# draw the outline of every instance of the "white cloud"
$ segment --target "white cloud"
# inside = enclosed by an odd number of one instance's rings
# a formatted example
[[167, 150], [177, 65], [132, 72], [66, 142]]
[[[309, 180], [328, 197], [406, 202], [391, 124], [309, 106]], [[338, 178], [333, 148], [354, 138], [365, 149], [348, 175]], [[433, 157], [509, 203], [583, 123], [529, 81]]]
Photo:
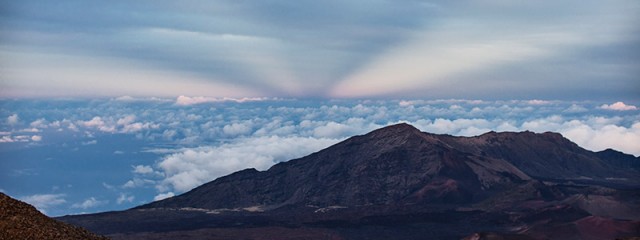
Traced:
[[227, 125], [224, 126], [223, 129], [224, 134], [228, 136], [233, 136], [244, 135], [248, 134], [252, 131], [252, 127], [253, 123], [250, 121], [244, 121], [246, 122], [238, 123], [234, 123]]
[[572, 141], [585, 148], [595, 151], [600, 151], [608, 148], [612, 148], [624, 152], [640, 156], [640, 127], [640, 122], [634, 123], [631, 127], [627, 127], [611, 124], [598, 127], [599, 126], [589, 126], [586, 122], [575, 120], [567, 122], [564, 122], [559, 129], [556, 130]]
[[19, 198], [19, 199], [32, 205], [45, 214], [48, 209], [52, 207], [60, 205], [66, 203], [65, 196], [67, 195], [63, 194], [34, 194], [36, 195], [27, 196]]
[[15, 142], [11, 136], [2, 136], [0, 139], [0, 143], [11, 143]]
[[135, 198], [134, 196], [123, 193], [120, 193], [119, 197], [116, 199], [116, 203], [119, 204], [126, 203], [124, 202], [132, 203]]
[[201, 96], [191, 97], [180, 95], [182, 96], [177, 97], [175, 104], [181, 106], [186, 106], [205, 103], [228, 102], [236, 102], [243, 103], [241, 102], [262, 101], [269, 100], [269, 98], [265, 98], [255, 97], [251, 98], [247, 97], [243, 98], [237, 98], [221, 97], [223, 98], [215, 97], [209, 97]]
[[158, 168], [167, 176], [158, 187], [161, 191], [173, 189], [180, 192], [184, 192], [204, 183], [233, 172], [248, 168], [255, 168], [259, 170], [265, 170], [277, 162], [288, 160], [306, 155], [324, 148], [339, 141], [335, 139], [300, 137], [284, 137], [273, 136], [269, 137], [263, 137], [240, 139], [234, 142], [215, 147], [204, 147], [183, 149], [179, 152], [165, 156], [158, 164]]
[[121, 131], [119, 132], [126, 133], [132, 133], [137, 132], [148, 129], [154, 129], [159, 128], [159, 125], [148, 122], [143, 123], [139, 122], [134, 122], [136, 123], [132, 123], [124, 125], [123, 124]]
[[640, 145], [636, 144], [640, 141], [640, 122], [636, 121], [631, 126], [627, 127], [620, 125], [621, 119], [617, 117], [590, 117], [581, 120], [573, 119], [568, 119], [559, 115], [553, 115], [548, 117], [529, 120], [524, 122], [519, 125], [513, 122], [500, 120], [472, 119], [456, 119], [452, 120], [439, 118], [433, 121], [425, 120], [421, 120], [410, 123], [423, 131], [441, 134], [449, 134], [461, 136], [475, 136], [490, 131], [523, 131], [527, 130], [537, 132], [545, 132], [547, 131], [558, 132], [570, 140], [582, 147], [594, 151], [599, 151], [610, 148], [636, 155], [640, 155]]
[[25, 135], [19, 135], [17, 136], [4, 136], [0, 137], [0, 143], [8, 143], [21, 142], [38, 141], [42, 139], [41, 136], [37, 136], [36, 134], [35, 138]]
[[605, 104], [601, 105], [600, 108], [608, 110], [625, 111], [637, 110], [638, 109], [636, 106], [632, 105], [628, 105], [623, 102], [621, 102], [619, 101], [609, 105]]
[[6, 120], [7, 124], [11, 125], [15, 125], [19, 122], [20, 118], [19, 118], [18, 114], [13, 114], [8, 117], [7, 118]]
[[115, 186], [108, 184], [104, 182], [102, 182], [103, 187], [104, 187], [109, 190], [114, 190], [115, 188]]
[[113, 99], [112, 98], [113, 101], [126, 102], [171, 102], [174, 100], [172, 99], [165, 98], [151, 97], [139, 97], [125, 96], [121, 96]]
[[351, 127], [344, 124], [333, 122], [328, 122], [326, 125], [317, 127], [314, 131], [314, 136], [322, 138], [323, 137], [333, 137], [342, 136], [346, 134], [351, 131]]
[[92, 120], [84, 121], [79, 121], [78, 124], [88, 128], [94, 128], [104, 132], [108, 132], [112, 133], [115, 132], [116, 128], [111, 124], [109, 124], [102, 119], [102, 117], [96, 116], [91, 119]]
[[42, 140], [42, 136], [38, 135], [33, 135], [31, 138], [32, 141], [37, 142], [41, 141]]
[[175, 196], [176, 195], [172, 192], [168, 192], [166, 193], [161, 193], [157, 195], [154, 197], [154, 201], [157, 201], [165, 199], [171, 197]]
[[[319, 138], [330, 138], [334, 139], [350, 137], [356, 135], [363, 134], [383, 126], [372, 122], [372, 120], [368, 120], [363, 118], [350, 118], [342, 122], [336, 122], [332, 121], [326, 122], [312, 122], [314, 121], [301, 122], [300, 126], [305, 126], [310, 127], [315, 126], [312, 131], [312, 136]], [[377, 115], [370, 115], [373, 120], [377, 119]]]
[[528, 104], [533, 105], [543, 105], [552, 103], [550, 101], [534, 99], [532, 100], [527, 101]]
[[147, 174], [155, 172], [154, 171], [152, 167], [145, 165], [135, 165], [137, 166], [132, 166], [134, 170], [133, 169], [133, 173], [143, 174]]
[[109, 202], [106, 200], [102, 201], [98, 200], [94, 197], [91, 197], [82, 202], [73, 204], [71, 207], [74, 208], [86, 209], [93, 208], [98, 206], [107, 204]]
[[588, 109], [580, 105], [576, 104], [573, 104], [565, 110], [564, 111], [564, 112], [571, 113], [579, 113], [588, 111]]
[[37, 133], [42, 131], [36, 128], [24, 128], [26, 129], [22, 129], [17, 132], [26, 133]]
[[34, 121], [30, 123], [30, 126], [33, 128], [46, 128], [48, 127], [48, 123], [47, 122], [44, 118], [40, 118], [40, 119]]
[[438, 118], [432, 122], [427, 120], [420, 120], [414, 123], [416, 127], [424, 131], [432, 133], [441, 134], [449, 134], [465, 136], [473, 136], [481, 134], [491, 130], [493, 127], [497, 126], [503, 123], [498, 121], [494, 122], [491, 122], [485, 119], [456, 119], [452, 120], [448, 119]]
[[137, 178], [137, 177], [130, 180], [126, 182], [126, 183], [122, 185], [122, 188], [126, 188], [124, 189], [131, 188], [136, 188], [143, 187], [149, 185], [151, 185], [155, 183], [155, 181], [149, 179], [145, 179]]
[[[115, 121], [111, 118], [105, 118], [98, 116], [93, 117], [91, 120], [85, 121], [77, 121], [78, 125], [91, 129], [96, 129], [103, 132], [114, 133], [118, 132], [121, 133], [133, 133], [138, 132], [143, 130], [156, 129], [161, 125], [150, 122], [135, 122], [137, 116], [133, 115], [128, 115]], [[77, 127], [70, 122], [69, 127], [72, 130], [77, 130]]]
[[136, 116], [134, 115], [128, 115], [128, 116], [118, 119], [117, 122], [118, 125], [127, 125], [131, 123], [135, 122], [136, 118]]
[[98, 143], [98, 141], [94, 139], [94, 140], [87, 141], [83, 142], [81, 142], [81, 145], [87, 146], [88, 145], [94, 145]]

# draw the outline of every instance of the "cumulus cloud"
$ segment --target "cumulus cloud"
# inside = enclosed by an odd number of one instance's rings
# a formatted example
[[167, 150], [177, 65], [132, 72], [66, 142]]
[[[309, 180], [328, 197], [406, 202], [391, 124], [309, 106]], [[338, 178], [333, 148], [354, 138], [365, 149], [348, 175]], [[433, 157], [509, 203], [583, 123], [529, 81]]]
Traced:
[[599, 126], [595, 124], [590, 124], [586, 121], [576, 120], [570, 120], [557, 123], [549, 123], [540, 127], [547, 130], [559, 132], [572, 141], [585, 148], [595, 151], [599, 151], [611, 148], [624, 152], [640, 156], [640, 146], [636, 143], [640, 142], [640, 122], [636, 122], [629, 127], [626, 127], [614, 124], [607, 124]]
[[246, 122], [238, 123], [234, 123], [226, 125], [223, 127], [223, 131], [225, 135], [230, 136], [246, 135], [252, 131], [252, 125], [253, 125], [252, 121], [244, 121]]
[[20, 118], [19, 118], [18, 114], [13, 114], [8, 117], [7, 117], [6, 121], [8, 125], [15, 125], [19, 122]]
[[102, 200], [98, 200], [94, 197], [91, 197], [79, 203], [75, 203], [71, 206], [72, 208], [87, 209], [92, 208], [103, 205], [107, 204], [108, 202], [107, 200], [101, 201]]
[[137, 166], [132, 166], [133, 168], [133, 173], [143, 174], [147, 174], [155, 172], [154, 171], [152, 167], [145, 165], [135, 165]]
[[[98, 130], [102, 132], [113, 133], [135, 133], [144, 130], [156, 129], [159, 128], [159, 124], [154, 123], [150, 122], [136, 122], [136, 116], [131, 114], [124, 117], [118, 119], [114, 121], [113, 118], [104, 118], [100, 116], [96, 116], [89, 120], [85, 121], [77, 121], [77, 124], [86, 128], [90, 129], [94, 129]], [[69, 128], [72, 130], [78, 130], [76, 126], [69, 122]]]
[[96, 116], [91, 119], [92, 120], [84, 121], [79, 121], [78, 124], [87, 128], [92, 128], [97, 129], [104, 132], [115, 132], [115, 128], [116, 127], [111, 124], [109, 124], [102, 119], [102, 117]]
[[29, 196], [21, 197], [19, 199], [32, 205], [40, 211], [45, 214], [48, 209], [62, 204], [66, 203], [65, 196], [67, 195], [63, 194], [37, 194]]
[[15, 142], [11, 136], [2, 136], [0, 139], [0, 143], [11, 143]]
[[49, 125], [47, 121], [43, 118], [40, 118], [30, 123], [30, 126], [33, 128], [47, 128]]
[[128, 115], [128, 116], [118, 119], [117, 122], [118, 125], [127, 125], [132, 123], [136, 120], [136, 116], [134, 115]]
[[131, 195], [125, 194], [127, 193], [120, 193], [120, 194], [116, 200], [117, 205], [118, 204], [121, 204], [126, 202], [130, 203], [134, 201], [135, 197]]
[[362, 118], [350, 118], [345, 121], [341, 123], [336, 122], [332, 121], [327, 122], [318, 126], [313, 129], [313, 136], [320, 138], [342, 138], [365, 133], [375, 129], [384, 126], [382, 125], [376, 124], [368, 121]]
[[180, 192], [186, 191], [221, 176], [240, 170], [248, 168], [255, 168], [261, 170], [265, 170], [277, 162], [304, 156], [312, 152], [317, 151], [337, 142], [337, 139], [302, 137], [284, 137], [273, 136], [269, 137], [262, 137], [242, 139], [235, 142], [215, 147], [204, 147], [184, 149], [177, 153], [170, 154], [162, 159], [158, 164], [158, 168], [167, 176], [158, 187], [161, 191], [173, 189]]
[[154, 197], [154, 201], [157, 201], [165, 199], [171, 197], [175, 196], [176, 195], [172, 192], [166, 192], [168, 193], [163, 193], [159, 194]]
[[38, 142], [42, 140], [42, 136], [40, 135], [32, 135], [34, 136], [22, 135], [12, 136], [8, 135], [10, 136], [1, 136], [0, 139], [0, 143], [19, 143], [34, 142]]
[[620, 125], [622, 119], [617, 117], [596, 117], [592, 116], [581, 120], [575, 119], [568, 119], [559, 115], [554, 115], [547, 117], [534, 119], [517, 124], [515, 121], [496, 120], [476, 119], [437, 119], [433, 121], [425, 120], [421, 120], [411, 123], [423, 131], [442, 134], [450, 134], [460, 136], [473, 136], [492, 131], [524, 131], [545, 132], [549, 131], [558, 132], [570, 140], [587, 149], [595, 151], [599, 151], [610, 148], [636, 155], [640, 155], [640, 147], [636, 144], [640, 139], [640, 122], [636, 121], [631, 126], [627, 127]]
[[608, 110], [625, 111], [637, 110], [638, 109], [636, 106], [632, 105], [628, 105], [623, 102], [621, 102], [619, 101], [609, 105], [605, 104], [601, 105], [600, 108]]

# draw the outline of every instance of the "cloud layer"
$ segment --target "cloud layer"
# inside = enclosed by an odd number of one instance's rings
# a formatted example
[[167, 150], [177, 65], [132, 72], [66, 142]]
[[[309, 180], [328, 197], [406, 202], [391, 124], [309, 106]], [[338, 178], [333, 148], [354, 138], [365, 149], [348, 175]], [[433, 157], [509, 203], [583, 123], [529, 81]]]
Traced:
[[[0, 123], [0, 147], [6, 154], [7, 158], [0, 172], [0, 187], [37, 205], [41, 210], [53, 214], [64, 214], [119, 209], [179, 194], [219, 177], [247, 168], [265, 170], [279, 162], [301, 157], [329, 146], [351, 136], [362, 134], [390, 124], [407, 122], [426, 132], [464, 136], [480, 135], [488, 131], [511, 131], [558, 132], [582, 147], [594, 151], [611, 148], [639, 156], [640, 150], [640, 114], [635, 102], [619, 102], [528, 100], [492, 101], [484, 100], [425, 100], [415, 99], [393, 100], [298, 100], [290, 99], [212, 100], [206, 97], [154, 98], [118, 98], [88, 101], [80, 100], [61, 100], [40, 102], [33, 100], [15, 100], [4, 103], [0, 118], [7, 120]], [[59, 178], [59, 172], [74, 171], [68, 178]]]

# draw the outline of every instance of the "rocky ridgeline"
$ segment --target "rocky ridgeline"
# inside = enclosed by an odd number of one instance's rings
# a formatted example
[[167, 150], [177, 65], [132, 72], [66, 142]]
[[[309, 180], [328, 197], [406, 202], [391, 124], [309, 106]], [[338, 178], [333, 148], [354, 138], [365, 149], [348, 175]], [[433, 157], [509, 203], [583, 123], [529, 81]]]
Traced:
[[58, 240], [94, 239], [108, 239], [108, 238], [96, 235], [82, 228], [70, 225], [50, 218], [42, 214], [32, 206], [28, 204], [12, 198], [0, 192], [0, 239], [10, 239], [14, 240], [25, 239], [54, 239]]

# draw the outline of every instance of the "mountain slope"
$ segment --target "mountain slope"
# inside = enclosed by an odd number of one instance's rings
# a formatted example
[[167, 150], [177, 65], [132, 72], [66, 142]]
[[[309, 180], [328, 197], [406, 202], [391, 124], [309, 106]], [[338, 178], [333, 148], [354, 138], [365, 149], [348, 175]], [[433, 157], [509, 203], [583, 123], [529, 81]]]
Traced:
[[32, 206], [26, 203], [14, 199], [0, 192], [0, 239], [90, 239], [108, 239], [94, 234], [84, 229], [74, 226], [49, 218], [41, 213]]
[[[516, 133], [489, 133], [476, 137], [457, 137], [424, 133], [407, 124], [399, 124], [377, 130], [362, 136], [357, 136], [305, 157], [277, 164], [265, 172], [248, 169], [220, 178], [196, 188], [189, 192], [179, 196], [142, 206], [139, 208], [173, 208], [188, 207], [209, 209], [259, 207], [267, 210], [293, 204], [325, 207], [334, 205], [347, 206], [391, 204], [442, 203], [467, 203], [479, 201], [494, 193], [532, 179], [557, 180], [573, 180], [588, 179], [606, 182], [607, 178], [632, 179], [631, 184], [637, 184], [638, 171], [630, 171], [620, 163], [603, 160], [599, 154], [581, 148], [558, 134], [552, 133], [535, 134], [530, 132]], [[617, 161], [631, 161], [629, 158]]]
[[[454, 203], [470, 202], [484, 194], [489, 189], [505, 187], [514, 181], [521, 181], [530, 179], [527, 175], [506, 161], [468, 154], [449, 147], [434, 135], [426, 134], [407, 124], [401, 124], [375, 131], [363, 136], [354, 137], [306, 157], [277, 164], [264, 173], [251, 169], [238, 172], [206, 184], [180, 196], [143, 206], [140, 208], [179, 207], [188, 207], [212, 209], [260, 206], [269, 209], [293, 204], [306, 205], [314, 205], [323, 207], [335, 205], [347, 206], [389, 204], [439, 203], [443, 202]], [[214, 192], [225, 194], [210, 194]]]

